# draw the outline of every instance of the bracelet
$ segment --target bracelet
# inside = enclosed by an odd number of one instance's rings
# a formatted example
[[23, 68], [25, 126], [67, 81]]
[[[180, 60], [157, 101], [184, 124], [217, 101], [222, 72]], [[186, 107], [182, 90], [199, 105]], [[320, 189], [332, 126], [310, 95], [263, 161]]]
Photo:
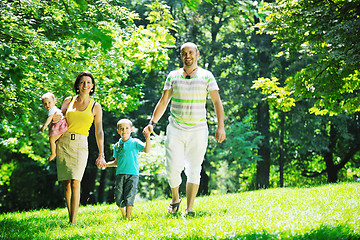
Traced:
[[105, 158], [105, 155], [103, 154], [99, 154], [99, 157], [101, 157]]
[[154, 128], [156, 125], [156, 123], [151, 120], [149, 123], [150, 126], [151, 124]]

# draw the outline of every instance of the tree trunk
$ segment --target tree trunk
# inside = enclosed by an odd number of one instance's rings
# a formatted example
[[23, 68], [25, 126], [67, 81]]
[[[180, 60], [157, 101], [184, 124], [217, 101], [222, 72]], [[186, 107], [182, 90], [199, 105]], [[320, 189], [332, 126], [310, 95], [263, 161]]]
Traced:
[[280, 114], [281, 119], [280, 126], [280, 135], [279, 158], [279, 171], [280, 177], [279, 182], [279, 186], [282, 187], [284, 186], [284, 144], [285, 126], [285, 114], [286, 113], [282, 112]]
[[263, 159], [257, 162], [257, 168], [256, 183], [257, 189], [263, 188], [267, 188], [271, 185], [269, 184], [270, 166], [270, 148], [269, 139], [270, 141], [269, 132], [269, 107], [267, 101], [263, 101], [258, 104], [257, 109], [257, 128], [258, 130], [264, 138], [260, 147], [259, 146], [258, 154]]
[[324, 160], [326, 164], [326, 170], [328, 177], [328, 182], [330, 183], [334, 183], [338, 181], [338, 173], [339, 169], [337, 167], [334, 163], [333, 156], [333, 152], [336, 146], [336, 138], [337, 138], [335, 125], [331, 123], [330, 126], [330, 137], [329, 135], [330, 140], [328, 148], [328, 151], [325, 151], [324, 154]]

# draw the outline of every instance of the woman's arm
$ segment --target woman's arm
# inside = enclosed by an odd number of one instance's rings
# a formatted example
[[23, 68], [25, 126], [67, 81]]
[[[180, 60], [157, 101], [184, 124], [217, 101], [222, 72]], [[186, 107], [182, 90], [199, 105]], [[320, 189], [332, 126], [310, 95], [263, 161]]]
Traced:
[[[72, 97], [67, 97], [63, 102], [63, 103], [61, 107], [61, 111], [63, 114], [65, 116], [69, 105], [72, 99]], [[53, 116], [52, 121], [55, 122], [59, 121], [61, 119], [61, 115], [56, 113]]]
[[106, 165], [104, 151], [104, 134], [103, 130], [102, 121], [103, 112], [100, 104], [96, 102], [93, 111], [94, 117], [95, 135], [98, 148], [99, 152], [99, 155], [96, 161], [97, 166], [100, 167], [105, 167]]

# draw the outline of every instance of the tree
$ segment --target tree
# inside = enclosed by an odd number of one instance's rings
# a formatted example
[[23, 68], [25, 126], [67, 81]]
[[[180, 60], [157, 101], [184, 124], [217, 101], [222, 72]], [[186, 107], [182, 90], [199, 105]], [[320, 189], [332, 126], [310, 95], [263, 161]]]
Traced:
[[[277, 81], [285, 76], [275, 72], [272, 78], [260, 78], [254, 82], [254, 88], [261, 88], [271, 105], [284, 111], [297, 108], [299, 104], [312, 114], [333, 116], [339, 113], [338, 117], [329, 118], [325, 116], [320, 119], [324, 126], [317, 126], [316, 122], [310, 121], [312, 117], [306, 114], [308, 120], [303, 120], [307, 127], [319, 129], [325, 141], [325, 146], [322, 144], [306, 147], [305, 138], [301, 144], [309, 154], [304, 154], [311, 164], [302, 164], [303, 176], [318, 176], [327, 172], [328, 182], [337, 182], [339, 172], [358, 150], [356, 142], [347, 142], [347, 147], [337, 142], [346, 134], [352, 134], [347, 131], [339, 131], [336, 123], [347, 117], [353, 120], [354, 116], [342, 116], [341, 113], [350, 114], [359, 111], [358, 103], [359, 99], [358, 93], [359, 81], [359, 47], [355, 39], [360, 33], [355, 29], [359, 29], [359, 2], [337, 1], [276, 1], [275, 3], [269, 4], [264, 9], [269, 15], [263, 23], [258, 24], [262, 33], [266, 32], [273, 35], [275, 43], [281, 45], [282, 51], [276, 55], [286, 59], [291, 65], [287, 64], [287, 70], [288, 74], [285, 80]], [[319, 155], [323, 166], [318, 170], [314, 170], [316, 160]], [[292, 74], [288, 69], [296, 70]], [[323, 150], [318, 150], [319, 146], [323, 146]], [[338, 152], [346, 153], [346, 157]], [[307, 137], [312, 138], [311, 133]]]
[[[311, 113], [323, 115], [327, 114], [331, 115], [345, 112], [352, 113], [360, 110], [359, 104], [360, 98], [359, 94], [360, 78], [359, 68], [360, 64], [360, 47], [357, 40], [360, 36], [359, 28], [360, 24], [360, 1], [313, 1], [304, 0], [300, 1], [278, 1], [267, 5], [264, 11], [270, 14], [259, 26], [261, 31], [274, 35], [274, 40], [281, 44], [282, 50], [278, 55], [283, 55], [290, 58], [309, 60], [308, 64], [286, 80], [284, 88], [272, 88], [274, 95], [278, 95], [278, 100], [282, 100], [280, 96], [286, 94], [285, 98], [291, 98], [290, 101], [300, 101], [304, 99], [315, 99], [314, 104], [309, 109]], [[268, 88], [267, 84], [262, 84], [263, 88]]]

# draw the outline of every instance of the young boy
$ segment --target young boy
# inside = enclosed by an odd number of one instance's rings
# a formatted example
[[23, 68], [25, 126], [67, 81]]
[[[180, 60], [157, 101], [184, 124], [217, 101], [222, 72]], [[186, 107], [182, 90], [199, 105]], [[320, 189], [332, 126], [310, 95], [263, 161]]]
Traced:
[[116, 160], [106, 163], [106, 167], [117, 167], [116, 172], [115, 197], [116, 203], [120, 208], [122, 215], [130, 221], [131, 214], [134, 204], [135, 196], [137, 192], [137, 188], [139, 177], [139, 171], [138, 156], [140, 151], [147, 153], [149, 152], [151, 147], [150, 136], [150, 132], [148, 131], [143, 132], [146, 140], [145, 144], [138, 139], [130, 137], [133, 130], [132, 122], [127, 119], [120, 119], [117, 124], [117, 131], [121, 137], [118, 142], [114, 146], [114, 151], [113, 156]]

